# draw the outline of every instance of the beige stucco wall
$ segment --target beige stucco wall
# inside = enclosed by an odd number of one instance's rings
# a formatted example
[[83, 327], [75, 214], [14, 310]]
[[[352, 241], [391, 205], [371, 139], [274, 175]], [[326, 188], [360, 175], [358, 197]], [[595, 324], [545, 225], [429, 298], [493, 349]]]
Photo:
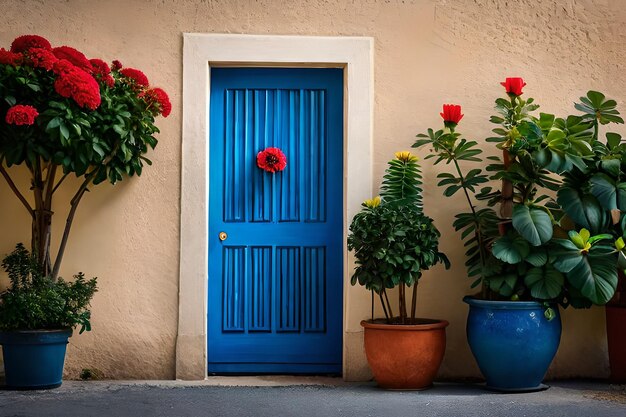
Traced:
[[[62, 273], [66, 277], [79, 270], [100, 277], [100, 290], [93, 302], [93, 332], [72, 338], [66, 366], [68, 377], [76, 377], [82, 368], [98, 368], [109, 378], [173, 378], [175, 374], [175, 351], [178, 303], [179, 215], [181, 152], [182, 32], [370, 36], [375, 38], [374, 178], [377, 185], [394, 150], [409, 148], [416, 133], [438, 125], [441, 102], [463, 104], [465, 116], [460, 127], [470, 137], [480, 139], [489, 135], [492, 100], [503, 91], [498, 83], [507, 76], [523, 76], [529, 84], [524, 91], [538, 100], [546, 111], [561, 113], [571, 110], [571, 103], [590, 88], [604, 91], [624, 106], [626, 79], [623, 75], [626, 52], [626, 15], [619, 0], [519, 1], [476, 0], [468, 1], [396, 1], [272, 0], [118, 1], [76, 0], [31, 1], [5, 0], [2, 5], [4, 23], [0, 29], [0, 46], [8, 47], [14, 36], [30, 33], [40, 33], [56, 45], [69, 44], [91, 56], [117, 60], [145, 71], [152, 83], [169, 91], [174, 107], [171, 117], [160, 120], [160, 144], [151, 157], [155, 164], [141, 178], [125, 181], [116, 186], [102, 185], [86, 196], [76, 219]], [[464, 328], [467, 308], [460, 299], [471, 290], [463, 266], [463, 250], [451, 226], [453, 216], [463, 205], [462, 199], [444, 200], [435, 185], [436, 169], [424, 162], [426, 211], [433, 216], [443, 234], [441, 247], [455, 264], [452, 270], [437, 269], [426, 274], [421, 284], [419, 315], [449, 319], [447, 354], [440, 375], [444, 377], [479, 375], [465, 341]], [[607, 364], [603, 309], [597, 308], [587, 311], [567, 311], [564, 315], [564, 332], [561, 346], [550, 372], [551, 376], [607, 376]], [[4, 183], [0, 182], [0, 254], [8, 253], [16, 242], [29, 240], [29, 220]], [[347, 334], [349, 369], [356, 375], [364, 375], [359, 332]], [[349, 302], [360, 313], [368, 310], [369, 296], [355, 296]], [[56, 237], [68, 207], [56, 204]], [[354, 313], [347, 322], [359, 323]], [[71, 195], [68, 189], [59, 201]]]

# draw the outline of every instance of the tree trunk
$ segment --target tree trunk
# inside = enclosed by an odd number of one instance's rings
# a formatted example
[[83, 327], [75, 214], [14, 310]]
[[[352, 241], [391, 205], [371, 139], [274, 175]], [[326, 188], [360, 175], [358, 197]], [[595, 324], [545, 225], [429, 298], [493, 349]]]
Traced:
[[35, 257], [40, 268], [40, 270], [43, 276], [49, 276], [52, 270], [50, 255], [51, 232], [52, 212], [43, 208], [36, 207], [34, 211], [34, 215], [32, 223], [32, 253]]

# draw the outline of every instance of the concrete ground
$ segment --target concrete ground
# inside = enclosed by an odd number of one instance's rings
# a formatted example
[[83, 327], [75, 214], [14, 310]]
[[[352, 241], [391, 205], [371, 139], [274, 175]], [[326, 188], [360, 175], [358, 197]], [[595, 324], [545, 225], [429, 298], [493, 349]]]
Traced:
[[551, 388], [543, 392], [520, 394], [500, 394], [487, 391], [478, 384], [437, 383], [434, 388], [426, 391], [387, 391], [379, 389], [372, 383], [349, 384], [334, 378], [288, 377], [212, 377], [205, 381], [197, 382], [167, 381], [96, 381], [90, 382], [66, 381], [59, 389], [44, 391], [14, 391], [0, 390], [0, 417], [47, 416], [79, 417], [100, 416], [122, 417], [165, 416], [171, 417], [186, 416], [256, 416], [260, 417], [297, 416], [383, 416], [387, 417], [404, 416], [506, 417], [511, 416], [542, 417], [626, 417], [626, 387], [586, 381], [564, 381], [551, 383]]

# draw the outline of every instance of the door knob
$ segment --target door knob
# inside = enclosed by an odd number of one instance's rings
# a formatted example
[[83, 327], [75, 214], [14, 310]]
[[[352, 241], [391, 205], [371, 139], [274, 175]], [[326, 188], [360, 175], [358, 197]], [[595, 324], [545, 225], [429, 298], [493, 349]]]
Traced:
[[221, 241], [225, 241], [226, 240], [228, 236], [227, 233], [226, 233], [222, 231], [222, 232], [219, 233], [219, 238]]

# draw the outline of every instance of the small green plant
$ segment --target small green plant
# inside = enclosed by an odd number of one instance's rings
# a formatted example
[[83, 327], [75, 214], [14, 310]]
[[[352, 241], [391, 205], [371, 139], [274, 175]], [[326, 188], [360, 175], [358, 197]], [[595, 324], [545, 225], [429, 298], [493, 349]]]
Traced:
[[100, 370], [96, 368], [83, 368], [81, 371], [79, 376], [81, 380], [87, 381], [88, 380], [100, 380], [104, 379], [104, 373]]
[[[354, 251], [357, 265], [351, 280], [352, 285], [359, 284], [378, 294], [387, 323], [410, 324], [415, 323], [417, 285], [423, 271], [440, 262], [449, 267], [449, 262], [445, 255], [438, 251], [438, 241], [440, 234], [430, 218], [422, 212], [421, 177], [416, 157], [407, 152], [398, 152], [395, 159], [391, 161], [384, 177], [381, 196], [364, 202], [362, 211], [355, 216], [350, 226], [350, 234], [348, 238], [348, 249]], [[393, 313], [387, 289], [399, 288], [399, 313], [397, 319]], [[412, 299], [409, 315], [406, 300], [407, 287], [412, 289]]]
[[0, 295], [0, 330], [6, 331], [72, 328], [80, 325], [80, 333], [91, 330], [90, 319], [89, 303], [97, 289], [96, 278], [86, 280], [82, 273], [75, 275], [73, 283], [61, 279], [53, 280], [48, 276], [42, 276], [36, 258], [29, 253], [22, 244], [18, 244], [13, 252], [4, 258], [2, 265], [10, 280], [10, 287]]

